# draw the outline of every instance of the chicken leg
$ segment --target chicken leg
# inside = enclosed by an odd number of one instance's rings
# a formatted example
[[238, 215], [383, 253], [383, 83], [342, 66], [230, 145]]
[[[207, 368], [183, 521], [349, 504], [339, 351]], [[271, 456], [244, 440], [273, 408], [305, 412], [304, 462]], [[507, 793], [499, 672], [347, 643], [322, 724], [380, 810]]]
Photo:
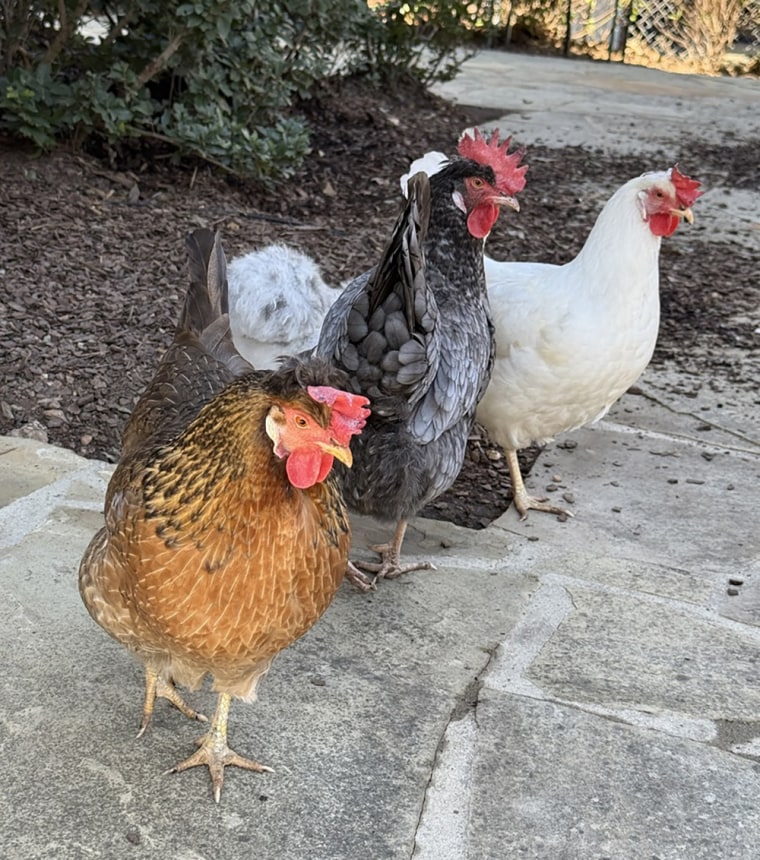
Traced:
[[162, 678], [156, 668], [150, 665], [145, 665], [145, 696], [142, 720], [136, 738], [142, 737], [149, 725], [153, 713], [156, 697], [166, 698], [186, 717], [208, 723], [207, 717], [189, 707], [180, 696], [171, 680], [167, 681]]
[[[430, 570], [436, 567], [430, 562], [418, 562], [401, 565], [401, 548], [407, 527], [408, 521], [401, 519], [398, 523], [392, 540], [388, 543], [370, 546], [370, 548], [381, 555], [381, 562], [377, 563], [372, 562], [356, 561], [349, 564], [356, 569], [374, 574], [371, 587], [380, 579], [394, 579], [405, 573], [416, 570]], [[349, 573], [349, 578], [353, 581]]]
[[209, 730], [199, 743], [199, 748], [192, 756], [170, 769], [168, 773], [177, 773], [198, 765], [207, 765], [210, 772], [215, 802], [219, 803], [223, 783], [225, 766], [235, 766], [258, 772], [273, 772], [272, 768], [241, 756], [230, 749], [227, 744], [227, 724], [229, 711], [231, 704], [231, 696], [227, 693], [221, 693]]
[[505, 449], [506, 458], [513, 490], [513, 502], [520, 515], [520, 520], [526, 520], [529, 510], [535, 510], [573, 517], [571, 512], [561, 507], [548, 504], [548, 497], [534, 497], [529, 495], [524, 484], [516, 451]]

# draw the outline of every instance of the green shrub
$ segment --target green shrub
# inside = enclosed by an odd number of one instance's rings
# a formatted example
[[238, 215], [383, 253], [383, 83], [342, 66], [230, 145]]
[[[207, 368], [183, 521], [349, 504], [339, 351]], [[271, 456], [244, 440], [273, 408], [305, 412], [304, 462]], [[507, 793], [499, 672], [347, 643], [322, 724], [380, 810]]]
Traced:
[[292, 109], [294, 100], [308, 98], [319, 82], [336, 73], [366, 72], [377, 82], [390, 83], [410, 73], [425, 82], [451, 76], [461, 61], [455, 50], [469, 32], [463, 25], [470, 7], [456, 0], [427, 6], [393, 3], [370, 10], [363, 0], [195, 0], [97, 0], [5, 0], [6, 14], [0, 22], [0, 127], [45, 149], [64, 139], [76, 146], [99, 139], [113, 149], [132, 139], [168, 143], [177, 158], [203, 158], [226, 170], [270, 184], [292, 175], [308, 150], [308, 128]]

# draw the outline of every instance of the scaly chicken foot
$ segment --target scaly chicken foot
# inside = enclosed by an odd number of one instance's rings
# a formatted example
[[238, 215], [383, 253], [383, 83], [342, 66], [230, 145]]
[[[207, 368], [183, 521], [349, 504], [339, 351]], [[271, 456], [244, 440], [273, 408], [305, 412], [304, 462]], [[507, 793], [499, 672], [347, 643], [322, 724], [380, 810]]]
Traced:
[[376, 590], [376, 586], [374, 580], [363, 573], [354, 563], [349, 560], [346, 569], [345, 578], [358, 590], [363, 593], [367, 593]]
[[373, 545], [369, 548], [381, 555], [381, 562], [367, 562], [357, 560], [349, 564], [360, 572], [374, 573], [374, 578], [371, 582], [373, 589], [379, 579], [394, 579], [405, 573], [417, 570], [433, 570], [437, 568], [429, 561], [411, 563], [402, 565], [400, 561], [401, 557], [401, 547], [407, 527], [407, 522], [401, 519], [398, 524], [392, 541], [384, 544]]
[[136, 737], [139, 738], [143, 736], [151, 720], [156, 697], [165, 698], [170, 702], [186, 717], [203, 722], [208, 722], [207, 717], [188, 706], [177, 691], [173, 681], [166, 681], [159, 674], [157, 670], [150, 666], [145, 666], [145, 696], [142, 720]]
[[547, 504], [548, 497], [534, 497], [528, 494], [523, 481], [516, 451], [506, 450], [506, 455], [513, 491], [513, 502], [515, 507], [520, 514], [520, 520], [526, 520], [529, 510], [534, 510], [572, 517], [573, 513], [563, 507]]
[[217, 706], [209, 730], [199, 743], [199, 749], [191, 756], [170, 769], [167, 773], [178, 773], [198, 765], [208, 765], [215, 802], [219, 804], [224, 777], [224, 766], [234, 766], [257, 772], [273, 772], [273, 769], [256, 761], [242, 757], [229, 748], [227, 744], [227, 724], [231, 698], [230, 694], [222, 693], [219, 697]]

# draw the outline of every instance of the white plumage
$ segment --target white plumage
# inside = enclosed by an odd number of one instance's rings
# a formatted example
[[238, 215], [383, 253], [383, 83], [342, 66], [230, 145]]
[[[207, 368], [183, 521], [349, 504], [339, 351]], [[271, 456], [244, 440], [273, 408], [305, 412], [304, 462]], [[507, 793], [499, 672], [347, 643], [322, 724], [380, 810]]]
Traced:
[[515, 452], [533, 442], [546, 442], [556, 435], [599, 419], [638, 378], [651, 360], [659, 328], [659, 277], [658, 264], [661, 236], [671, 234], [682, 217], [691, 220], [690, 206], [698, 194], [695, 182], [673, 170], [646, 174], [622, 185], [605, 205], [579, 254], [564, 266], [527, 262], [501, 262], [485, 257], [485, 267], [495, 331], [496, 350], [494, 371], [488, 388], [478, 407], [477, 416], [493, 440], [505, 447], [514, 493], [515, 505], [524, 519], [529, 509], [568, 513], [526, 493]]
[[430, 151], [411, 163], [408, 171], [400, 177], [400, 186], [404, 197], [408, 197], [408, 183], [411, 177], [420, 172], [424, 172], [426, 175], [431, 176], [439, 172], [448, 163], [449, 159], [444, 153], [437, 151]]
[[323, 319], [329, 307], [340, 293], [340, 289], [328, 286], [322, 278], [317, 264], [309, 257], [285, 245], [272, 245], [232, 260], [228, 267], [230, 325], [234, 343], [239, 352], [257, 369], [276, 368], [280, 356], [296, 354], [312, 347], [317, 343]]

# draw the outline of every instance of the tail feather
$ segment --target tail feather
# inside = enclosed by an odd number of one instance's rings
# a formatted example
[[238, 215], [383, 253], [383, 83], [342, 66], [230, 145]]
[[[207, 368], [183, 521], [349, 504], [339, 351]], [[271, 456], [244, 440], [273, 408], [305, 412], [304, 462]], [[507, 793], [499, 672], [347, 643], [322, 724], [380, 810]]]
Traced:
[[203, 331], [216, 320], [228, 312], [227, 266], [219, 234], [203, 227], [187, 235], [185, 242], [189, 265], [190, 283], [181, 315], [177, 327], [177, 331], [188, 331], [200, 336]]
[[400, 292], [403, 297], [408, 326], [413, 327], [415, 322], [415, 293], [424, 286], [425, 259], [422, 249], [429, 227], [431, 190], [427, 175], [419, 171], [408, 182], [408, 201], [403, 214], [398, 219], [380, 262], [371, 277], [367, 290], [370, 296], [370, 313], [375, 311], [392, 291]]
[[237, 376], [250, 370], [251, 366], [239, 353], [234, 344], [230, 328], [228, 313], [229, 308], [228, 295], [227, 264], [219, 232], [215, 233], [204, 227], [191, 233], [186, 238], [190, 283], [177, 328], [177, 335], [184, 333], [194, 335], [206, 351], [224, 364]]
[[145, 446], [165, 443], [182, 430], [201, 408], [229, 382], [252, 370], [251, 365], [237, 352], [232, 339], [227, 311], [226, 260], [219, 235], [207, 229], [199, 229], [188, 235], [186, 242], [190, 273], [190, 283], [172, 343], [162, 358], [153, 378], [141, 396], [125, 429], [122, 439], [122, 455], [127, 456]]

